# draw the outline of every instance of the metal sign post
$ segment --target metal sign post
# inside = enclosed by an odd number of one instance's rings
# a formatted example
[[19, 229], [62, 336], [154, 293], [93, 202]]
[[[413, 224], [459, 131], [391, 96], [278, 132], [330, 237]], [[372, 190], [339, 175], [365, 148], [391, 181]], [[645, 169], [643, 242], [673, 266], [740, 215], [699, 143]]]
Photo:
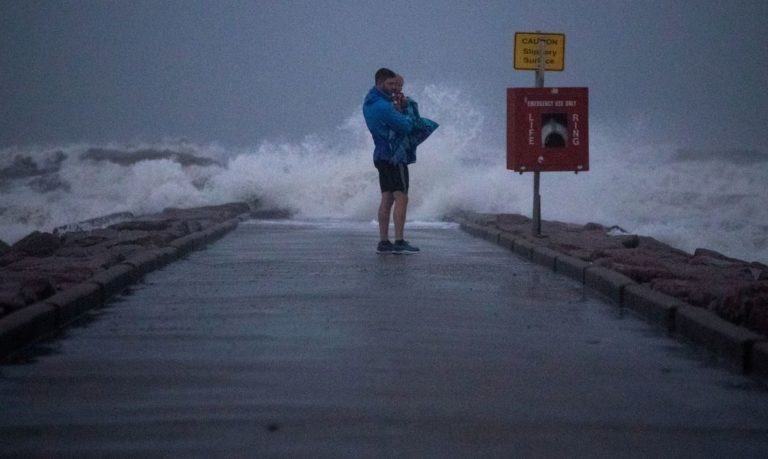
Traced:
[[[535, 88], [544, 88], [544, 75], [546, 70], [562, 71], [564, 67], [565, 34], [542, 33], [537, 31], [533, 33], [521, 32], [515, 33], [514, 60], [514, 69], [519, 70], [535, 70]], [[534, 174], [533, 207], [533, 221], [532, 232], [534, 236], [541, 236], [541, 206], [540, 183], [540, 170], [537, 168], [533, 170]]]
[[[540, 183], [540, 171], [536, 170], [534, 173], [533, 198], [532, 221], [532, 234], [535, 236], [541, 236], [541, 206]], [[539, 39], [538, 44], [538, 57], [539, 55], [538, 66], [535, 75], [535, 87], [540, 88], [544, 88], [545, 61], [544, 54], [544, 40]]]

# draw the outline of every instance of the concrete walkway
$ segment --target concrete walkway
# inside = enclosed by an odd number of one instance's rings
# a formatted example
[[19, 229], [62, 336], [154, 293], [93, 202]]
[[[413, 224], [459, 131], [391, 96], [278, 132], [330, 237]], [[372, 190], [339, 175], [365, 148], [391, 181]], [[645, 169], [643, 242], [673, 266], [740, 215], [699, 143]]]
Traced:
[[139, 457], [764, 457], [768, 447], [768, 392], [749, 379], [729, 371], [704, 354], [665, 336], [660, 330], [608, 304], [576, 282], [528, 262], [495, 245], [464, 234], [454, 227], [424, 225], [411, 230], [408, 238], [424, 252], [416, 256], [375, 255], [375, 227], [367, 224], [246, 222], [218, 242], [146, 277], [144, 282], [93, 314], [58, 340], [41, 345], [28, 362], [0, 367], [0, 457], [41, 457], [70, 456]]

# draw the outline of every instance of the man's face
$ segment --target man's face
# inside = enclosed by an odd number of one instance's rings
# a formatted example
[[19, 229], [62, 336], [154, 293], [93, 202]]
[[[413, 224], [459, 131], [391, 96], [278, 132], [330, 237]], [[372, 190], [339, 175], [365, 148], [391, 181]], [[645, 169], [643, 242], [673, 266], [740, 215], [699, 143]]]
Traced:
[[393, 78], [388, 78], [383, 81], [380, 86], [379, 89], [384, 92], [388, 94], [392, 94], [395, 92], [397, 83], [397, 78], [395, 77], [391, 77]]

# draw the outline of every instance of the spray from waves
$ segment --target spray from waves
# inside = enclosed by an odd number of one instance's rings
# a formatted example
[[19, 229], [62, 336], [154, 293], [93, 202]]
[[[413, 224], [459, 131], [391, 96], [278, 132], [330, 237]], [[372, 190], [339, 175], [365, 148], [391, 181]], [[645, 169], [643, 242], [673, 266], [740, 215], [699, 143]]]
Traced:
[[[372, 163], [372, 142], [359, 109], [354, 112], [335, 132], [309, 137], [296, 144], [262, 144], [255, 151], [237, 155], [230, 161], [228, 169], [215, 178], [215, 188], [230, 196], [241, 195], [248, 190], [263, 199], [268, 205], [287, 207], [303, 218], [343, 218], [369, 221], [375, 217], [380, 195], [376, 171]], [[470, 208], [491, 211], [510, 210], [509, 205], [520, 198], [513, 190], [497, 185], [506, 175], [490, 173], [503, 160], [498, 151], [482, 141], [485, 119], [480, 110], [465, 99], [459, 90], [429, 85], [415, 95], [425, 116], [440, 120], [441, 126], [418, 150], [418, 163], [411, 168], [412, 177], [409, 210], [410, 218], [418, 220], [438, 220], [455, 209]]]
[[[348, 118], [335, 131], [308, 136], [295, 142], [264, 142], [252, 148], [234, 150], [217, 145], [171, 141], [138, 145], [70, 145], [54, 147], [15, 147], [0, 151], [0, 239], [10, 243], [35, 230], [50, 230], [54, 227], [117, 212], [152, 213], [172, 206], [185, 207], [258, 199], [266, 206], [289, 209], [299, 218], [322, 218], [373, 221], [379, 198], [377, 176], [371, 160], [372, 143], [357, 106]], [[764, 185], [768, 172], [768, 156], [757, 152], [681, 150], [672, 145], [646, 145], [638, 132], [618, 133], [593, 122], [590, 137], [591, 171], [577, 175], [570, 173], [542, 173], [542, 218], [582, 223], [591, 221], [620, 226], [629, 231], [654, 237], [688, 251], [704, 246], [746, 260], [768, 261], [768, 189]], [[411, 92], [424, 114], [442, 125], [418, 150], [418, 161], [411, 169], [409, 220], [435, 221], [457, 209], [531, 214], [532, 175], [511, 173], [505, 169], [504, 132], [489, 130], [487, 116], [504, 117], [504, 113], [488, 114], [456, 87], [428, 85]]]
[[[0, 210], [0, 238], [11, 243], [33, 230], [50, 230], [55, 227], [118, 212], [153, 213], [170, 206], [194, 206], [241, 200], [259, 200], [264, 206], [289, 209], [299, 218], [333, 218], [369, 221], [375, 218], [379, 197], [377, 174], [372, 164], [372, 141], [357, 106], [348, 119], [332, 132], [308, 136], [296, 142], [264, 142], [254, 148], [234, 150], [215, 145], [202, 145], [179, 141], [134, 145], [98, 145], [82, 144], [48, 147], [15, 147], [0, 151], [0, 187], [5, 195]], [[442, 127], [420, 150], [420, 161], [415, 168], [410, 214], [413, 219], [437, 220], [453, 209], [474, 208], [491, 211], [503, 211], [518, 198], [512, 191], [493, 184], [504, 175], [489, 178], [487, 165], [498, 161], [498, 152], [491, 151], [480, 142], [484, 119], [479, 109], [463, 98], [460, 90], [432, 85], [422, 89], [416, 96], [432, 117], [440, 120]]]

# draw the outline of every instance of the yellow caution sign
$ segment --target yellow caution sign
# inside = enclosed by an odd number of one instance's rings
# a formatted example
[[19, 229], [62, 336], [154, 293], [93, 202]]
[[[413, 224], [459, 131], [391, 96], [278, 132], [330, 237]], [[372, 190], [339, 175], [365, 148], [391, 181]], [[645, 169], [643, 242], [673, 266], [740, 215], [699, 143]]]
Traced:
[[564, 71], [565, 34], [559, 33], [539, 33], [515, 32], [514, 49], [514, 68], [517, 70], [535, 70], [539, 69], [540, 61], [543, 57], [545, 71]]

